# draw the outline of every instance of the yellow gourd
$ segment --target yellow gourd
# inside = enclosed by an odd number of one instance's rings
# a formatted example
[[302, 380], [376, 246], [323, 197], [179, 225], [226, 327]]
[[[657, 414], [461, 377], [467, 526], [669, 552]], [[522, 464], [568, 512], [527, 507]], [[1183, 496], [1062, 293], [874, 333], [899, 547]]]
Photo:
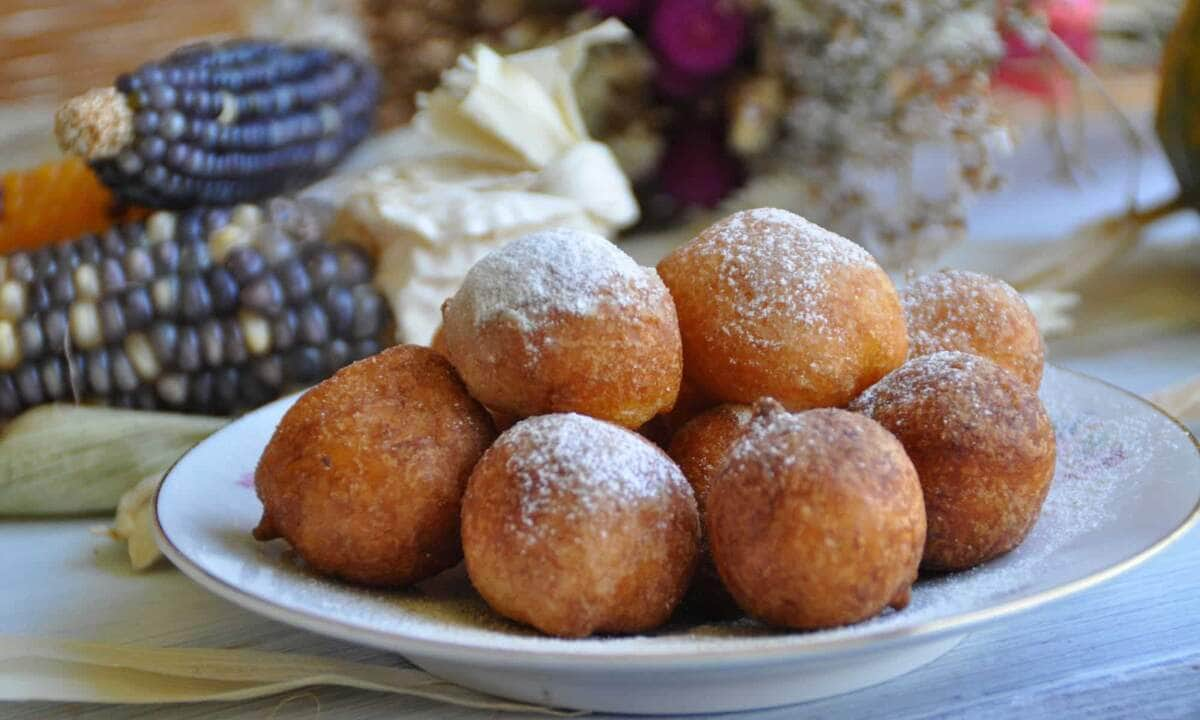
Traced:
[[117, 222], [143, 216], [145, 212], [131, 211], [117, 203], [109, 190], [102, 185], [84, 161], [78, 158], [67, 158], [34, 168], [0, 174], [0, 256], [19, 250], [33, 250], [90, 232], [99, 232]]
[[1200, 209], [1200, 0], [1188, 0], [1167, 44], [1163, 58], [1161, 86], [1156, 121], [1156, 131], [1180, 185], [1180, 195], [1174, 204]]

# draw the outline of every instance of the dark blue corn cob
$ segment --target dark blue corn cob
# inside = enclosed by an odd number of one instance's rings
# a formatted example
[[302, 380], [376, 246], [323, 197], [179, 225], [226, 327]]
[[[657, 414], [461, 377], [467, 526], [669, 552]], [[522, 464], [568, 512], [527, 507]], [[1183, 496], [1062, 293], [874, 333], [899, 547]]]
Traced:
[[347, 363], [381, 350], [390, 334], [390, 307], [372, 284], [372, 262], [360, 248], [327, 240], [323, 214], [313, 205], [276, 198], [265, 205], [154, 213], [146, 221], [128, 224], [34, 252], [19, 252], [0, 258], [0, 419], [13, 417], [28, 407], [46, 402], [70, 401], [226, 415], [255, 407], [290, 390], [323, 379]]
[[[379, 77], [372, 64], [331, 48], [240, 39], [229, 43], [189, 46], [116, 79], [114, 101], [126, 105], [116, 115], [131, 127], [109, 132], [119, 141], [85, 149], [60, 135], [65, 149], [86, 155], [101, 180], [126, 202], [154, 208], [179, 209], [200, 206], [222, 206], [258, 201], [298, 189], [322, 177], [368, 134], [378, 94]], [[74, 124], [107, 121], [75, 110]], [[77, 138], [90, 130], [69, 126], [67, 134]]]

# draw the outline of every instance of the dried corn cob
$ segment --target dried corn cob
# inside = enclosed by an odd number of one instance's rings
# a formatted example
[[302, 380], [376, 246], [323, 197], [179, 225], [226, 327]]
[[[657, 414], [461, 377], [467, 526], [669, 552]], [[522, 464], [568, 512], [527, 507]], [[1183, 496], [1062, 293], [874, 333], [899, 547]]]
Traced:
[[289, 389], [318, 380], [351, 361], [380, 350], [390, 310], [371, 284], [372, 263], [360, 248], [323, 239], [325, 222], [314, 206], [277, 198], [266, 205], [155, 213], [143, 222], [128, 223], [35, 252], [16, 252], [0, 259], [0, 418], [7, 418], [39, 403], [71, 399], [110, 405], [223, 414], [257, 406]]
[[16, 171], [0, 175], [0, 253], [32, 249], [71, 238], [87, 232], [99, 232], [116, 222], [143, 215], [141, 211], [131, 210], [116, 202], [109, 190], [102, 185], [84, 162], [77, 158], [68, 158], [60, 162], [50, 163], [28, 170]]
[[179, 209], [200, 206], [225, 206], [264, 199], [299, 188], [320, 178], [368, 133], [378, 92], [378, 76], [371, 64], [330, 48], [241, 40], [218, 45], [205, 44], [185, 48], [117, 79], [115, 87], [94, 90], [68, 102], [56, 116], [56, 133], [64, 150], [87, 158], [103, 182], [124, 200], [149, 207]]

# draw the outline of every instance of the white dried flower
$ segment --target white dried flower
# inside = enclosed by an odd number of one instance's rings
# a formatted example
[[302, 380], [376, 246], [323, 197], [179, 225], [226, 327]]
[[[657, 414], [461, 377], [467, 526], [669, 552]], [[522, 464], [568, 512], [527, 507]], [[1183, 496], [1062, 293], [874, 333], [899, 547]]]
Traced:
[[[991, 105], [989, 76], [1003, 54], [1002, 21], [1019, 24], [1024, 33], [1036, 36], [1040, 26], [1025, 2], [1001, 3], [994, 0], [760, 0], [769, 15], [758, 43], [778, 50], [770, 64], [780, 67], [791, 99], [784, 114], [782, 143], [754, 160], [752, 176], [771, 176], [771, 194], [779, 194], [785, 186], [793, 195], [786, 205], [869, 247], [893, 266], [921, 263], [963, 236], [966, 205], [973, 194], [997, 187], [994, 160], [1009, 148], [1001, 119]], [[949, 185], [929, 193], [911, 175], [917, 148], [939, 145]], [[754, 186], [730, 199], [736, 207], [763, 193]]]

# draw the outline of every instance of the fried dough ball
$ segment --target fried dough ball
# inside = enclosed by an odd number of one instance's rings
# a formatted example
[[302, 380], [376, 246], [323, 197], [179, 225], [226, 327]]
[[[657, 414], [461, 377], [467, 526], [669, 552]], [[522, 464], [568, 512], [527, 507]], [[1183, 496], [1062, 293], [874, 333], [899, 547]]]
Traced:
[[[703, 526], [708, 495], [713, 478], [722, 468], [732, 447], [740, 437], [751, 419], [752, 411], [748, 405], [725, 404], [711, 409], [695, 417], [680, 429], [672, 438], [668, 454], [677, 464], [693, 488]], [[725, 589], [713, 563], [706, 537], [702, 537], [699, 563], [687, 601], [709, 615], [724, 617], [736, 615], [739, 608]]]
[[792, 410], [843, 405], [905, 360], [908, 340], [895, 286], [869, 253], [850, 241], [783, 210], [762, 208], [734, 213], [665, 257], [657, 267], [675, 300], [683, 342], [686, 377], [719, 402], [749, 403], [765, 396], [775, 397]]
[[595, 633], [632, 633], [651, 629], [666, 621], [684, 594], [695, 566], [700, 524], [692, 492], [681, 472], [660, 449], [632, 431], [578, 414], [554, 414], [525, 419], [500, 436], [472, 473], [463, 503], [462, 536], [469, 579], [489, 605], [500, 614], [556, 636], [580, 637]]
[[980, 273], [958, 270], [947, 270], [920, 277], [902, 292], [902, 299], [909, 335], [910, 358], [942, 351], [959, 351], [985, 357], [1014, 373], [1036, 391], [1043, 375], [1045, 347], [1035, 316], [1020, 293], [1002, 280]]
[[576, 412], [635, 428], [675, 403], [682, 373], [681, 341], [672, 298], [653, 269], [643, 268], [601, 235], [562, 229], [529, 234], [484, 257], [469, 271], [459, 291], [443, 305], [444, 337], [449, 357], [476, 398], [494, 410], [520, 417], [556, 412]]
[[1036, 521], [1054, 474], [1056, 448], [1054, 430], [1038, 396], [1015, 375], [986, 358], [950, 351], [914, 358], [851, 403], [851, 408], [870, 416], [896, 435], [916, 467], [924, 495], [929, 525], [922, 569], [938, 571], [966, 569], [1001, 555], [1018, 546]]
[[519, 419], [511, 414], [487, 408], [490, 415], [493, 421], [494, 426], [498, 432], [502, 432], [512, 427]]
[[[492, 418], [494, 427], [498, 432], [502, 432], [512, 426], [519, 419], [510, 414], [490, 408], [487, 409]], [[448, 357], [448, 351], [445, 342], [443, 326], [439, 324], [431, 340], [429, 347], [440, 354], [444, 357]]]
[[443, 356], [448, 356], [448, 351], [445, 342], [444, 326], [439, 324], [434, 333], [430, 341], [429, 347]]
[[749, 405], [726, 404], [715, 407], [696, 416], [680, 429], [672, 439], [668, 453], [679, 467], [692, 486], [700, 513], [704, 514], [708, 495], [713, 478], [723, 465], [733, 444], [738, 440], [751, 419], [752, 409]]
[[280, 421], [257, 466], [254, 482], [265, 512], [253, 535], [261, 541], [281, 537], [316, 571], [366, 585], [401, 586], [420, 581], [456, 564], [462, 557], [459, 535], [460, 500], [471, 470], [496, 435], [486, 410], [472, 398], [448, 361], [430, 349], [417, 346], [397, 346], [350, 365], [302, 395]]
[[754, 416], [712, 485], [706, 506], [706, 527], [715, 563], [730, 593], [745, 611], [770, 623], [796, 629], [817, 629], [849, 624], [872, 617], [889, 605], [898, 609], [907, 605], [925, 541], [925, 515], [917, 474], [899, 442], [880, 425], [860, 415], [837, 409], [822, 409], [793, 414], [771, 399], [756, 404]]
[[696, 386], [684, 377], [681, 382], [679, 392], [674, 406], [668, 411], [658, 414], [639, 429], [640, 433], [664, 449], [668, 447], [675, 434], [687, 423], [701, 413], [714, 407], [717, 403], [700, 392]]

